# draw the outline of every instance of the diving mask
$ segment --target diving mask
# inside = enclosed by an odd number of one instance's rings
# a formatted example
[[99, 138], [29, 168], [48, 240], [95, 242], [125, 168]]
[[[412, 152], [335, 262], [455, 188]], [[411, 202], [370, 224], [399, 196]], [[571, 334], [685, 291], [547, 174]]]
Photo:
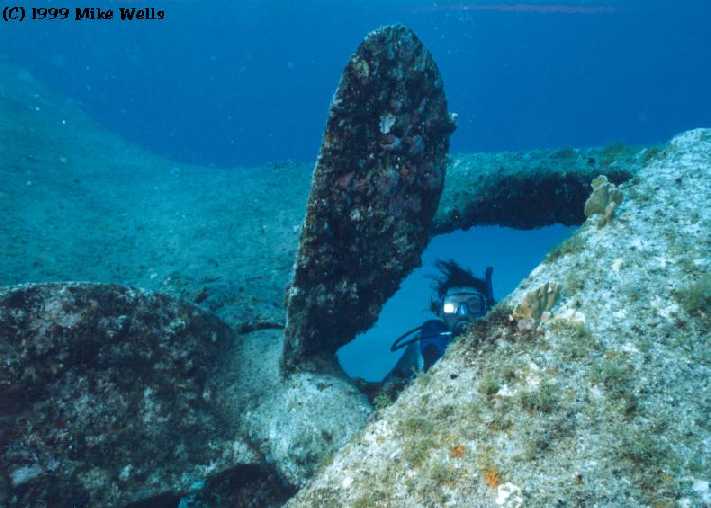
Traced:
[[473, 288], [461, 287], [454, 287], [449, 289], [442, 300], [441, 317], [447, 324], [450, 330], [456, 334], [458, 334], [462, 332], [466, 324], [485, 315], [487, 310], [487, 304], [484, 296]]

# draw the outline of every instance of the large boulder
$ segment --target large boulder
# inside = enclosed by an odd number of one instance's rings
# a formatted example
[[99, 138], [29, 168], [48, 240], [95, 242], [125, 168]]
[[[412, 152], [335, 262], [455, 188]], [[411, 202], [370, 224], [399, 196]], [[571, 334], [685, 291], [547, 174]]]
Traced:
[[229, 409], [216, 403], [222, 361], [234, 345], [232, 332], [220, 320], [198, 308], [166, 297], [120, 286], [79, 283], [27, 285], [0, 289], [0, 461], [0, 506], [16, 507], [43, 506], [123, 506], [136, 501], [152, 506], [170, 505], [208, 479], [219, 474], [245, 489], [262, 477], [270, 478], [260, 454], [241, 438], [237, 429], [227, 425]]
[[285, 334], [276, 331], [264, 330], [243, 335], [230, 359], [235, 367], [227, 369], [221, 383], [221, 394], [239, 415], [237, 425], [282, 477], [293, 487], [301, 488], [330, 457], [366, 424], [372, 410], [367, 398], [333, 365], [329, 372], [311, 373], [299, 373], [283, 378], [279, 371], [279, 361]]
[[445, 161], [454, 124], [449, 115], [441, 77], [432, 57], [412, 31], [402, 26], [391, 26], [370, 32], [347, 64], [332, 102], [320, 153], [317, 161], [292, 282], [289, 288], [287, 304], [287, 334], [283, 362], [286, 371], [293, 371], [320, 357], [328, 356], [374, 323], [383, 303], [394, 293], [403, 277], [420, 263], [420, 255], [429, 238], [429, 228], [438, 204], [444, 181]]
[[622, 198], [611, 213], [592, 213], [576, 235], [553, 253], [489, 316], [451, 346], [442, 360], [411, 386], [355, 439], [335, 456], [332, 463], [287, 505], [291, 507], [332, 506], [473, 506], [482, 507], [615, 506], [636, 507], [659, 506], [703, 507], [711, 505], [709, 458], [711, 454], [711, 279], [709, 272], [711, 245], [711, 130], [700, 129], [679, 135], [636, 178], [620, 187]]

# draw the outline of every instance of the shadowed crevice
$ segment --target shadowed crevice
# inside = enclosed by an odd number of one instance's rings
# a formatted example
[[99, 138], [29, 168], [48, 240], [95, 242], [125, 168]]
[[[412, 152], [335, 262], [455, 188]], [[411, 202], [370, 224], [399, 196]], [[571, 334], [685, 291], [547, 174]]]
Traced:
[[584, 222], [583, 204], [591, 191], [590, 182], [601, 174], [617, 185], [629, 179], [648, 162], [655, 149], [639, 149], [617, 145], [598, 149], [567, 149], [512, 153], [485, 153], [462, 155], [453, 160], [448, 167], [445, 185], [440, 205], [433, 222], [432, 236], [478, 225], [496, 225], [521, 229], [530, 229], [553, 224], [578, 225]]

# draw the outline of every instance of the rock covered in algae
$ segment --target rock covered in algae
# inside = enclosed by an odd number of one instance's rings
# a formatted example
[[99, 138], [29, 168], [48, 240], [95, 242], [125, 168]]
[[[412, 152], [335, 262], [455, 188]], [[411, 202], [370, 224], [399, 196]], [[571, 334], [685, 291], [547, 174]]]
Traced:
[[522, 302], [515, 306], [512, 313], [512, 318], [519, 323], [519, 328], [526, 329], [531, 329], [543, 316], [547, 312], [555, 305], [559, 295], [559, 289], [558, 284], [549, 281], [526, 294]]
[[594, 215], [599, 214], [603, 216], [600, 225], [608, 223], [611, 219], [615, 209], [623, 201], [623, 194], [613, 183], [609, 182], [606, 176], [600, 175], [591, 182], [593, 191], [586, 201], [584, 207], [585, 216], [588, 218]]
[[[700, 129], [681, 134], [669, 144], [667, 157], [650, 162], [632, 181], [622, 185], [626, 200], [616, 209], [616, 219], [602, 228], [588, 220], [577, 233], [585, 247], [538, 266], [496, 310], [450, 346], [445, 356], [425, 375], [420, 377], [334, 457], [312, 482], [287, 504], [291, 508], [318, 506], [473, 506], [480, 507], [621, 506], [633, 508], [656, 506], [704, 507], [709, 505], [711, 426], [708, 416], [711, 405], [711, 338], [705, 313], [700, 311], [700, 288], [709, 271], [711, 244], [711, 130]], [[522, 330], [509, 320], [510, 310], [551, 281], [562, 286], [557, 302], [548, 311], [552, 315], [535, 329]]]
[[404, 26], [389, 26], [371, 32], [352, 56], [343, 73], [332, 103], [315, 171], [293, 277], [287, 296], [288, 323], [283, 365], [288, 371], [298, 367], [311, 357], [332, 353], [374, 322], [383, 303], [397, 288], [402, 278], [420, 263], [420, 255], [429, 237], [429, 228], [438, 204], [444, 180], [445, 160], [454, 123], [448, 112], [442, 81], [435, 62], [414, 33]]
[[217, 389], [210, 381], [232, 340], [230, 329], [211, 314], [164, 296], [113, 285], [70, 283], [25, 285], [0, 290], [0, 466], [0, 506], [124, 506], [132, 502], [175, 501], [197, 481], [219, 474], [231, 475], [246, 467], [253, 476], [260, 476], [260, 456], [224, 424], [224, 415], [215, 402]]
[[433, 235], [480, 225], [499, 225], [521, 229], [530, 229], [556, 223], [570, 225], [584, 222], [583, 204], [590, 193], [590, 182], [599, 175], [605, 175], [612, 184], [618, 185], [630, 179], [648, 161], [650, 150], [628, 147], [612, 151], [608, 148], [537, 150], [524, 152], [484, 153], [458, 154], [451, 156], [440, 204], [432, 225]]

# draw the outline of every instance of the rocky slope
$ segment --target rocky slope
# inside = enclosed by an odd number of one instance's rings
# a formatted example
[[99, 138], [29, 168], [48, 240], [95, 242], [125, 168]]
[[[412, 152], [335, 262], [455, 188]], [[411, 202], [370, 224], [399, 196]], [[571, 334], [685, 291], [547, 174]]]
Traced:
[[[588, 206], [589, 217], [576, 235], [556, 250], [491, 314], [451, 347], [437, 366], [407, 389], [394, 404], [379, 412], [376, 418], [322, 470], [309, 486], [288, 503], [290, 507], [333, 506], [373, 507], [406, 506], [548, 507], [553, 506], [671, 506], [700, 507], [711, 505], [711, 419], [711, 276], [709, 272], [711, 245], [711, 130], [698, 129], [678, 136], [629, 182], [620, 187], [624, 201], [606, 199], [602, 210]], [[607, 185], [607, 198], [614, 197], [614, 187]]]

